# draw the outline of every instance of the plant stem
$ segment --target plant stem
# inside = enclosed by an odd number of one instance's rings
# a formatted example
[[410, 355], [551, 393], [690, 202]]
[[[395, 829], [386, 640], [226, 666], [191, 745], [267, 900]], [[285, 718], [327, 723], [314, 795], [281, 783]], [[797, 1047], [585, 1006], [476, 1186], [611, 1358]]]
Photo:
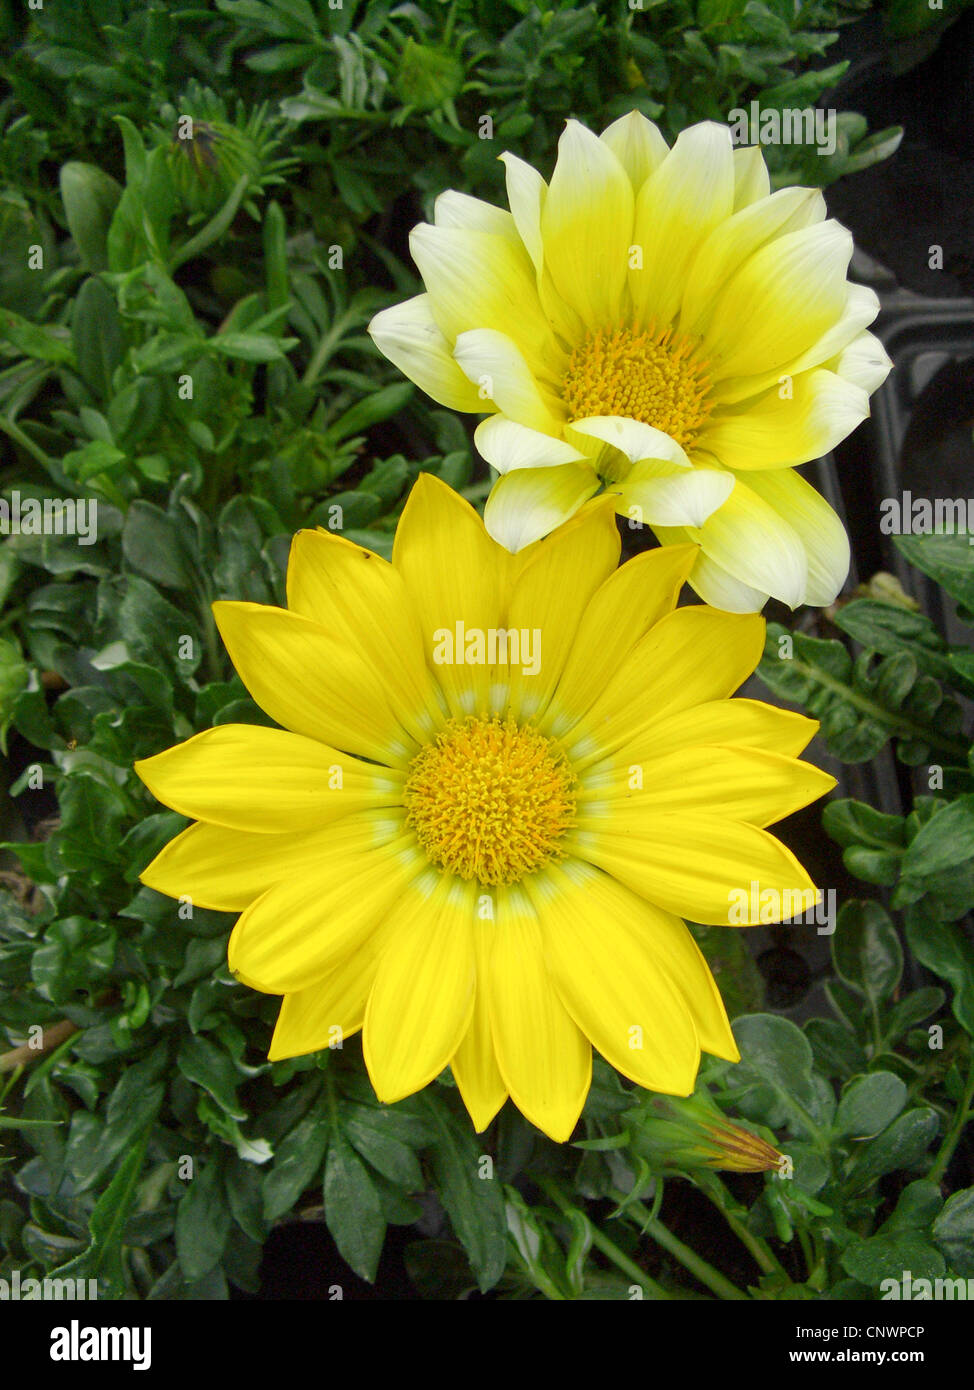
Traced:
[[[720, 1299], [730, 1301], [749, 1301], [747, 1295], [693, 1250], [677, 1238], [638, 1201], [629, 1201], [626, 1210], [639, 1220], [641, 1231], [652, 1238]], [[620, 1204], [627, 1202], [627, 1194], [613, 1189], [609, 1195]]]
[[78, 1030], [78, 1026], [68, 1020], [62, 1020], [49, 1028], [45, 1029], [39, 1047], [26, 1044], [0, 1055], [0, 1073], [14, 1070], [20, 1066], [37, 1060], [49, 1053], [59, 1046]]
[[974, 1098], [974, 1049], [972, 1049], [967, 1078], [963, 1095], [955, 1110], [953, 1118], [928, 1175], [928, 1180], [935, 1183], [941, 1182], [945, 1172], [967, 1122], [969, 1109]]
[[[587, 1224], [593, 1245], [654, 1300], [668, 1300], [669, 1296], [660, 1284], [650, 1277], [593, 1222], [584, 1213], [580, 1212]], [[579, 1210], [567, 1199], [556, 1182], [548, 1177], [538, 1176], [535, 1180], [544, 1192], [565, 1215]]]
[[695, 1183], [721, 1212], [730, 1227], [751, 1254], [762, 1271], [767, 1274], [779, 1273], [788, 1277], [787, 1273], [764, 1239], [751, 1232], [739, 1215], [740, 1209], [732, 1194], [721, 1179], [713, 1172]]

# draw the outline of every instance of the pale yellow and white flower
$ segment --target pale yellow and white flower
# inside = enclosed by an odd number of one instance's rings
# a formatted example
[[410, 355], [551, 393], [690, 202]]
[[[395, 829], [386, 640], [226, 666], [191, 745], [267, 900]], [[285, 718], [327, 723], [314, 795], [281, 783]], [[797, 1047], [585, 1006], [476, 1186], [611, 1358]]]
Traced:
[[452, 190], [437, 198], [433, 223], [414, 227], [409, 243], [427, 292], [378, 314], [368, 328], [380, 350], [437, 402], [457, 410], [487, 414], [475, 433], [477, 449], [498, 473], [484, 516], [490, 534], [514, 553], [556, 528], [602, 487], [614, 494], [618, 513], [650, 526], [664, 544], [693, 542], [701, 549], [689, 582], [708, 603], [733, 611], [756, 611], [772, 596], [790, 605], [831, 603], [847, 577], [848, 539], [834, 510], [794, 468], [830, 451], [869, 414], [869, 396], [892, 365], [868, 327], [879, 310], [875, 293], [846, 280], [853, 239], [827, 212], [816, 189], [788, 188], [772, 193], [760, 148], [733, 148], [729, 128], [707, 121], [683, 131], [670, 150], [655, 125], [633, 111], [597, 136], [576, 121], [567, 122], [550, 185], [529, 164], [505, 153], [509, 212]]

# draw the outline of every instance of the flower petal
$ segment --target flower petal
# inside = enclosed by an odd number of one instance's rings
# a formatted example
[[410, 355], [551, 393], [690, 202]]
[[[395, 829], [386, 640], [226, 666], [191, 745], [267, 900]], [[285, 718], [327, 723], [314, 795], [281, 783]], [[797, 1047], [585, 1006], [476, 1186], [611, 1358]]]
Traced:
[[736, 485], [725, 503], [710, 516], [697, 532], [704, 553], [731, 576], [761, 592], [767, 592], [794, 609], [806, 600], [808, 561], [801, 539], [785, 518], [738, 477]]
[[664, 432], [635, 419], [619, 416], [597, 416], [570, 422], [569, 429], [610, 445], [624, 455], [632, 463], [643, 460], [664, 460], [675, 466], [689, 469], [693, 465], [678, 442]]
[[869, 332], [862, 332], [841, 352], [835, 363], [834, 370], [841, 377], [854, 383], [870, 394], [885, 381], [893, 365], [880, 340]]
[[527, 630], [536, 633], [536, 670], [525, 669], [525, 663], [511, 667], [508, 707], [523, 722], [534, 719], [546, 708], [572, 650], [580, 621], [594, 593], [617, 567], [621, 546], [611, 500], [604, 496], [592, 500], [552, 534], [521, 553], [525, 561], [516, 579], [507, 618], [508, 627], [520, 631]]
[[388, 933], [380, 926], [326, 976], [307, 989], [287, 994], [283, 999], [268, 1055], [270, 1061], [299, 1056], [339, 1045], [362, 1027], [368, 995], [376, 976], [380, 954]]
[[490, 408], [490, 402], [484, 400], [453, 359], [450, 345], [433, 319], [428, 294], [422, 294], [377, 313], [370, 322], [367, 330], [381, 353], [436, 402], [449, 408], [467, 412], [479, 412]]
[[503, 627], [514, 564], [507, 552], [490, 539], [479, 516], [465, 500], [434, 475], [423, 473], [408, 498], [396, 532], [392, 563], [401, 575], [416, 607], [428, 665], [443, 691], [452, 715], [461, 716], [486, 707], [490, 681], [490, 668], [457, 664], [435, 664], [433, 654], [439, 632], [453, 633], [459, 620], [468, 628], [489, 629]]
[[569, 757], [580, 762], [604, 756], [639, 737], [643, 729], [666, 716], [702, 702], [729, 697], [756, 668], [764, 648], [765, 623], [758, 615], [733, 615], [698, 605], [675, 610], [656, 623], [615, 670], [588, 712], [567, 740]]
[[611, 149], [577, 121], [569, 120], [560, 138], [557, 159], [541, 215], [545, 264], [561, 297], [574, 308], [590, 331], [615, 325], [621, 320], [627, 276], [628, 254], [633, 224], [634, 195], [630, 179]]
[[819, 607], [831, 605], [841, 590], [849, 573], [850, 559], [849, 540], [841, 521], [829, 504], [804, 477], [792, 469], [755, 470], [747, 475], [748, 488], [774, 510], [798, 536], [806, 552], [808, 573], [804, 602]]
[[434, 203], [434, 226], [474, 231], [504, 237], [515, 245], [519, 244], [518, 231], [511, 213], [465, 193], [454, 190], [447, 190], [438, 195]]
[[744, 146], [733, 149], [733, 159], [735, 183], [734, 192], [734, 212], [752, 203], [768, 196], [770, 192], [770, 178], [761, 148], [757, 146]]
[[623, 745], [612, 759], [593, 765], [585, 774], [585, 779], [596, 777], [615, 763], [627, 767], [657, 757], [660, 751], [674, 752], [683, 748], [691, 750], [701, 744], [739, 745], [795, 758], [805, 749], [819, 728], [819, 722], [747, 697], [712, 701], [690, 707], [653, 723], [642, 735]]
[[548, 534], [572, 516], [600, 488], [599, 478], [586, 463], [569, 463], [556, 468], [526, 468], [504, 475], [496, 481], [486, 503], [484, 521], [490, 536], [514, 554]]
[[664, 160], [670, 149], [656, 125], [635, 109], [611, 123], [601, 134], [599, 139], [610, 148], [628, 175], [635, 195], [646, 180]]
[[523, 468], [552, 467], [567, 463], [585, 461], [586, 455], [563, 440], [520, 424], [500, 414], [495, 414], [480, 423], [474, 433], [474, 441], [480, 455], [502, 475]]
[[362, 809], [402, 804], [402, 774], [355, 759], [313, 739], [257, 725], [227, 724], [208, 730], [153, 757], [135, 762], [135, 771], [157, 799], [185, 816], [240, 830], [283, 833], [311, 829]]
[[535, 373], [560, 372], [562, 359], [537, 295], [534, 270], [521, 242], [514, 243], [506, 237], [455, 227], [437, 227], [421, 222], [410, 232], [410, 251], [427, 288], [433, 318], [448, 341], [455, 341], [462, 332], [477, 328], [498, 330], [511, 336]]
[[789, 362], [812, 345], [842, 315], [847, 299], [846, 272], [852, 252], [852, 238], [848, 231], [832, 219], [776, 238], [753, 253], [723, 287], [714, 307], [702, 348], [711, 364], [711, 380], [766, 371]]
[[610, 575], [594, 595], [582, 617], [560, 681], [548, 711], [540, 726], [550, 736], [561, 737], [585, 714], [605, 686], [605, 672], [616, 670], [646, 633], [673, 608], [698, 552], [693, 545], [642, 552]]
[[804, 463], [824, 455], [850, 434], [869, 414], [868, 396], [861, 387], [828, 370], [819, 368], [784, 381], [782, 386], [732, 408], [723, 407], [716, 411], [696, 442], [699, 450], [717, 458], [724, 466], [741, 472]]
[[490, 1026], [488, 987], [489, 955], [494, 933], [494, 923], [478, 920], [474, 925], [474, 939], [477, 981], [473, 1013], [466, 1033], [451, 1061], [451, 1069], [462, 1098], [478, 1133], [485, 1129], [507, 1099], [508, 1093], [497, 1063]]
[[758, 911], [745, 910], [740, 921], [734, 915], [742, 892], [753, 890], [754, 899], [771, 892], [782, 907], [776, 921], [806, 910], [818, 901], [819, 894], [804, 868], [789, 850], [765, 830], [752, 825], [728, 821], [719, 815], [698, 813], [669, 813], [661, 811], [640, 816], [638, 827], [622, 838], [617, 834], [576, 833], [567, 846], [571, 852], [602, 868], [647, 900], [672, 913], [704, 924], [751, 925], [761, 920]]
[[339, 536], [324, 531], [302, 530], [292, 540], [287, 573], [288, 609], [333, 630], [344, 644], [358, 651], [377, 674], [388, 701], [401, 723], [421, 743], [442, 724], [443, 714], [437, 690], [426, 667], [422, 630], [406, 585], [397, 570], [380, 556]]
[[687, 269], [696, 249], [713, 228], [732, 213], [734, 190], [734, 169], [729, 128], [704, 121], [681, 132], [665, 159], [642, 185], [636, 201], [634, 244], [642, 249], [641, 267], [629, 269], [629, 284], [637, 323], [665, 325], [675, 317], [682, 299]]
[[537, 380], [532, 368], [515, 342], [507, 334], [487, 328], [478, 328], [461, 333], [457, 338], [454, 353], [457, 364], [483, 394], [481, 409], [487, 409], [491, 401], [508, 418], [535, 430], [561, 438], [561, 422], [567, 413], [560, 400]]
[[734, 475], [728, 471], [699, 468], [686, 469], [654, 460], [645, 460], [634, 465], [624, 480], [609, 484], [609, 492], [615, 497], [618, 512], [642, 524], [669, 526], [702, 527], [711, 515], [727, 501], [735, 486]]
[[[700, 1045], [686, 995], [666, 966], [672, 959], [664, 916], [651, 905], [640, 903], [585, 866], [570, 863], [527, 880], [526, 887], [542, 924], [545, 962], [566, 1009], [587, 1038], [611, 1065], [641, 1086], [664, 1093], [688, 1095], [692, 1092], [700, 1059]], [[700, 968], [688, 982], [690, 989], [699, 990]], [[713, 1009], [712, 997], [701, 997], [702, 1008]]]
[[[710, 814], [766, 828], [829, 792], [837, 780], [808, 762], [744, 746], [701, 745], [665, 751], [634, 766], [620, 753], [609, 763], [602, 764], [598, 773], [588, 769], [578, 795], [578, 829], [617, 838], [623, 843], [658, 814]], [[638, 769], [640, 786], [633, 788], [634, 772]]]
[[316, 622], [273, 606], [242, 602], [219, 601], [213, 604], [213, 614], [234, 666], [255, 702], [272, 718], [289, 730], [383, 763], [403, 763], [416, 748], [391, 711], [374, 671], [356, 651], [334, 637]]
[[367, 1004], [363, 1033], [363, 1050], [367, 1069], [378, 1098], [385, 1103], [395, 1102], [427, 1085], [449, 1064], [470, 1024], [474, 1002], [476, 971], [473, 928], [476, 920], [476, 885], [432, 874], [410, 888], [407, 898], [394, 909], [387, 941]]
[[425, 861], [410, 834], [376, 848], [363, 832], [359, 845], [353, 846], [334, 829], [320, 850], [316, 866], [282, 879], [246, 908], [231, 934], [228, 953], [230, 969], [254, 988], [273, 994], [286, 994], [306, 989], [336, 969], [349, 953], [357, 950], [423, 868]]
[[579, 1118], [591, 1083], [591, 1046], [565, 1008], [547, 973], [541, 925], [523, 889], [498, 889], [498, 905], [489, 968], [489, 1000], [491, 1028], [498, 1065], [512, 1099], [527, 1119], [556, 1142], [568, 1141]]

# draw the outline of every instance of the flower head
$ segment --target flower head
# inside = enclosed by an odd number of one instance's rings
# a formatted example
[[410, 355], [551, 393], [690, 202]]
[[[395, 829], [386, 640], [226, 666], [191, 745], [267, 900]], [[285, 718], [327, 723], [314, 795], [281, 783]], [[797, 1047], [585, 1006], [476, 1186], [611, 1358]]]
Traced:
[[575, 120], [567, 123], [550, 186], [530, 165], [505, 153], [510, 213], [451, 190], [437, 199], [433, 224], [414, 227], [409, 244], [428, 292], [377, 314], [369, 329], [380, 350], [436, 400], [455, 409], [489, 414], [474, 435], [480, 453], [499, 473], [484, 514], [489, 534], [516, 554], [569, 517], [603, 486], [622, 515], [650, 526], [664, 544], [696, 543], [700, 549], [689, 580], [706, 602], [733, 612], [758, 611], [771, 595], [791, 605], [832, 603], [848, 574], [849, 544], [837, 515], [793, 467], [824, 455], [869, 414], [868, 395], [885, 379], [890, 363], [878, 340], [865, 330], [879, 310], [874, 292], [846, 281], [853, 240], [827, 213], [819, 190], [789, 187], [772, 194], [760, 147], [733, 149], [729, 128], [707, 121], [685, 130], [669, 150], [655, 125], [633, 111], [596, 136]]
[[803, 868], [764, 827], [824, 793], [834, 780], [796, 758], [817, 727], [814, 721], [731, 695], [753, 670], [763, 649], [762, 618], [674, 604], [697, 553], [693, 546], [658, 549], [617, 568], [620, 546], [611, 502], [597, 498], [550, 536], [514, 556], [490, 539], [474, 509], [431, 475], [420, 476], [396, 533], [392, 564], [326, 531], [301, 531], [291, 545], [286, 609], [224, 601], [213, 608], [232, 660], [255, 701], [283, 727], [220, 725], [136, 766], [157, 798], [196, 822], [169, 844], [141, 875], [147, 886], [202, 906], [241, 913], [229, 942], [229, 966], [245, 985], [284, 996], [270, 1057], [303, 1055], [362, 1028], [365, 1061], [378, 1097], [391, 1102], [422, 1088], [449, 1065], [475, 1125], [483, 1129], [509, 1095], [532, 1122], [559, 1141], [569, 1137], [590, 1086], [592, 1045], [620, 1072], [653, 1091], [690, 1094], [702, 1050], [736, 1061], [738, 1055], [714, 980], [681, 917], [728, 923], [731, 899], [751, 883], [793, 894], [807, 907], [818, 896]]

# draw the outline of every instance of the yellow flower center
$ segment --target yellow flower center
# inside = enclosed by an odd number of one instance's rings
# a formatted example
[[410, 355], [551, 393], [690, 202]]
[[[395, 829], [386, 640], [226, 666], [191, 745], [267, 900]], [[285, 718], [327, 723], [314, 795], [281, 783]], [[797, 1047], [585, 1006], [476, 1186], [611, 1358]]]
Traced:
[[534, 730], [506, 720], [473, 717], [451, 722], [412, 761], [403, 791], [408, 820], [431, 863], [462, 878], [490, 885], [515, 883], [559, 855], [558, 841], [575, 820], [574, 774], [557, 745]]
[[575, 420], [596, 416], [620, 416], [635, 419], [661, 430], [688, 450], [711, 412], [707, 399], [710, 388], [705, 363], [695, 358], [693, 345], [670, 328], [660, 331], [623, 329], [595, 332], [573, 350], [563, 384], [564, 401]]

